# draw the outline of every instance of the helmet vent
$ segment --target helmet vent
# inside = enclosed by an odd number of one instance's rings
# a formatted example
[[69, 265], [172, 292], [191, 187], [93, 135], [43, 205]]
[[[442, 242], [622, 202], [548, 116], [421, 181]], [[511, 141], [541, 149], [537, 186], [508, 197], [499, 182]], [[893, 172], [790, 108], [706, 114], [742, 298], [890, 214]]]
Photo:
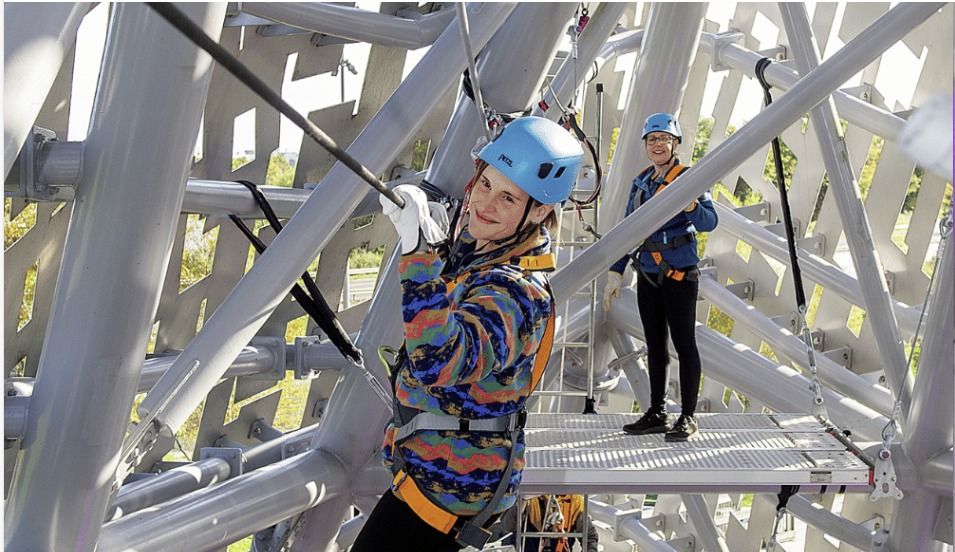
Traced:
[[566, 167], [565, 166], [561, 166], [556, 172], [554, 176], [554, 178], [560, 178], [560, 177], [563, 173]]
[[553, 163], [542, 163], [539, 168], [538, 175], [539, 179], [543, 179], [547, 177], [553, 167]]

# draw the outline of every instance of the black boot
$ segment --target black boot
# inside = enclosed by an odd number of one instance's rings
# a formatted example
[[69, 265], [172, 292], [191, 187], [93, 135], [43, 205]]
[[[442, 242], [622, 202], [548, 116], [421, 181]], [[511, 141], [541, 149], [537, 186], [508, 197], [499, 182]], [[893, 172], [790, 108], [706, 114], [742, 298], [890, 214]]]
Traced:
[[690, 414], [681, 414], [677, 421], [670, 430], [666, 432], [665, 441], [675, 441], [679, 442], [686, 441], [698, 432], [698, 424], [694, 415]]
[[633, 435], [642, 435], [658, 433], [664, 433], [669, 429], [666, 411], [665, 407], [662, 406], [658, 407], [652, 407], [639, 419], [636, 422], [624, 425], [623, 429], [625, 433]]

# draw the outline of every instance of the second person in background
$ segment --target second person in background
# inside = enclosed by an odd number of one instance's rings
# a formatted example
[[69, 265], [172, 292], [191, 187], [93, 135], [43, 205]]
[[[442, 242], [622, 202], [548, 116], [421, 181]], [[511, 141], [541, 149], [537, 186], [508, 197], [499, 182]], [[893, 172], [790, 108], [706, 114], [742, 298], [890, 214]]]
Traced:
[[[639, 420], [623, 427], [625, 432], [636, 435], [666, 432], [666, 441], [686, 441], [699, 430], [695, 414], [701, 376], [701, 364], [695, 336], [696, 308], [699, 286], [698, 252], [696, 233], [712, 231], [717, 225], [718, 218], [708, 191], [695, 200], [653, 233], [640, 247], [611, 266], [604, 294], [604, 307], [608, 311], [613, 301], [619, 295], [627, 263], [630, 259], [639, 275], [637, 289], [638, 306], [644, 330], [649, 368], [651, 403]], [[647, 118], [642, 135], [648, 157], [652, 163], [633, 180], [625, 215], [630, 215], [644, 203], [671, 185], [679, 186], [678, 176], [687, 169], [676, 156], [676, 148], [682, 141], [682, 134], [675, 116], [669, 113], [656, 113]], [[668, 423], [666, 404], [669, 359], [668, 334], [672, 339], [679, 360], [681, 399], [681, 414], [672, 427]]]

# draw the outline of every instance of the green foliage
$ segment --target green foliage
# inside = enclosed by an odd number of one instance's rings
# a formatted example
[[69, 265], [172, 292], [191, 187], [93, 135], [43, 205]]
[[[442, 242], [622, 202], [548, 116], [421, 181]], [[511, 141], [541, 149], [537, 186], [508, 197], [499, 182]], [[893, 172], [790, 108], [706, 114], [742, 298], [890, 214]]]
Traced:
[[612, 164], [615, 152], [616, 147], [620, 132], [620, 127], [613, 128], [608, 146], [608, 157], [607, 161], [608, 165]]
[[700, 119], [697, 132], [693, 146], [691, 158], [691, 164], [695, 165], [707, 152], [710, 139], [715, 122], [713, 118], [708, 117]]
[[203, 233], [204, 218], [194, 214], [187, 217], [187, 222], [181, 267], [179, 290], [181, 292], [207, 276], [211, 273], [219, 227], [219, 225], [207, 232]]
[[295, 169], [283, 156], [277, 153], [273, 153], [270, 158], [265, 181], [266, 185], [274, 186], [291, 187], [294, 179]]
[[243, 156], [244, 157], [233, 158], [231, 165], [231, 170], [235, 171], [237, 169], [249, 163], [250, 161], [249, 159]]
[[422, 140], [417, 140], [414, 145], [413, 149], [411, 165], [411, 170], [418, 171], [424, 170], [427, 166], [430, 146], [430, 141]]
[[12, 206], [12, 199], [5, 197], [4, 208], [4, 251], [21, 238], [36, 224], [37, 214], [37, 205], [34, 203], [30, 203], [20, 211], [16, 217], [11, 220]]
[[381, 246], [371, 249], [365, 244], [355, 248], [349, 253], [348, 267], [353, 268], [380, 268], [385, 247]]

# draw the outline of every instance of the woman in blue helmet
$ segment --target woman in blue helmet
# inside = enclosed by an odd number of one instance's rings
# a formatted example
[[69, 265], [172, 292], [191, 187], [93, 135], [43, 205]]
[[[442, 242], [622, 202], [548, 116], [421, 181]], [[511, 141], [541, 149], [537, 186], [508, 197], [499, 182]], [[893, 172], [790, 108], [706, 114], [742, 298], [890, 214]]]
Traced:
[[[696, 307], [698, 292], [698, 261], [696, 233], [713, 231], [719, 221], [708, 191], [669, 220], [632, 253], [611, 266], [604, 294], [604, 308], [609, 309], [614, 298], [618, 298], [627, 262], [631, 261], [639, 275], [637, 288], [638, 306], [645, 334], [650, 382], [651, 404], [640, 419], [623, 427], [626, 433], [638, 435], [664, 432], [666, 441], [684, 441], [692, 437], [698, 429], [695, 413], [701, 375], [701, 365], [695, 337]], [[668, 113], [656, 113], [646, 119], [642, 136], [651, 165], [641, 172], [633, 182], [626, 210], [626, 216], [673, 182], [685, 170], [676, 156], [676, 146], [682, 142], [682, 134], [675, 117]], [[669, 355], [667, 341], [669, 333], [679, 358], [681, 399], [681, 414], [671, 428], [668, 422], [666, 407]]]
[[391, 218], [401, 239], [402, 255], [399, 266], [405, 343], [390, 367], [395, 399], [394, 419], [385, 432], [383, 454], [394, 475], [392, 486], [375, 506], [354, 546], [353, 551], [457, 551], [466, 544], [481, 548], [490, 535], [486, 528], [496, 516], [514, 504], [524, 462], [524, 403], [536, 385], [549, 354], [554, 331], [554, 305], [543, 271], [554, 269], [548, 226], [556, 221], [555, 206], [570, 197], [584, 156], [579, 142], [560, 126], [544, 118], [526, 117], [511, 122], [497, 138], [480, 151], [476, 171], [466, 188], [462, 205], [451, 228], [453, 242], [446, 257], [439, 256], [436, 248], [446, 235], [432, 216], [423, 191], [410, 185], [394, 189], [407, 202], [403, 209], [382, 198], [383, 212]]

